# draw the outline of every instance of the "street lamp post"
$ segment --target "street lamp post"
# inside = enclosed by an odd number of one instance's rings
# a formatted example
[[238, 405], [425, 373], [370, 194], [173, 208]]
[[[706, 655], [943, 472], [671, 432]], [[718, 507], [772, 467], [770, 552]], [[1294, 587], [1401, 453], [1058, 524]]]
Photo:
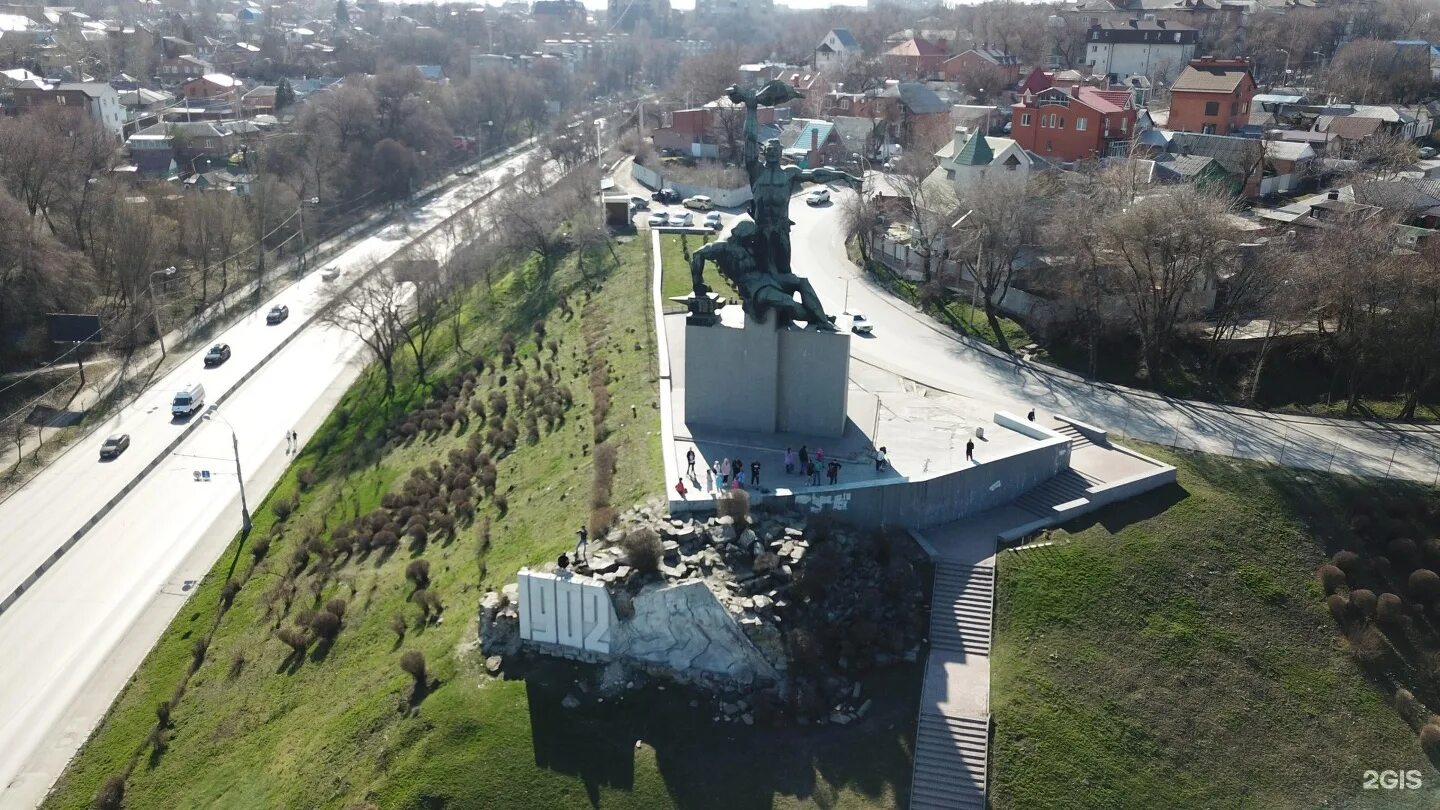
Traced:
[[206, 413], [203, 418], [209, 420], [213, 417], [219, 419], [230, 431], [232, 439], [232, 445], [235, 461], [235, 468], [241, 501], [242, 535], [248, 535], [252, 528], [252, 521], [247, 502], [241, 468], [238, 437], [232, 425], [219, 414], [217, 405], [212, 405]]
[[157, 333], [157, 337], [162, 353], [162, 361], [166, 356], [166, 351], [163, 339], [163, 329], [160, 317], [160, 310], [154, 286], [154, 278], [158, 275], [167, 277], [172, 276], [177, 272], [177, 268], [173, 265], [164, 269], [152, 272], [149, 277], [148, 283]]
[[1278, 50], [1284, 53], [1286, 57], [1285, 60], [1282, 80], [1288, 84], [1289, 69], [1290, 59], [1291, 55], [1289, 51], [1283, 48], [1279, 48]]

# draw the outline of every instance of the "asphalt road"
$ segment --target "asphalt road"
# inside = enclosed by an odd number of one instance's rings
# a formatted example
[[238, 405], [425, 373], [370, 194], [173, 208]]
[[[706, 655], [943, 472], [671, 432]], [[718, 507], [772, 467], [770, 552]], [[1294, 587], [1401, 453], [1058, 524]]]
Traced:
[[1060, 413], [1145, 441], [1215, 454], [1262, 460], [1294, 467], [1407, 479], [1433, 485], [1440, 477], [1440, 430], [1432, 426], [1410, 426], [1274, 414], [1242, 408], [1174, 399], [1138, 390], [1094, 382], [1049, 366], [1020, 362], [976, 341], [963, 338], [871, 282], [847, 258], [843, 242], [842, 207], [851, 191], [832, 188], [832, 205], [809, 208], [797, 194], [791, 205], [794, 272], [809, 279], [832, 316], [846, 309], [863, 311], [874, 324], [874, 336], [852, 339], [852, 357], [928, 386], [1022, 414], [1034, 407], [1045, 413]]
[[[51, 463], [45, 471], [0, 506], [0, 599], [6, 596], [154, 460], [161, 461], [0, 617], [0, 808], [31, 807], [38, 803], [185, 597], [186, 577], [199, 578], [240, 525], [231, 426], [235, 433], [252, 508], [286, 468], [285, 431], [299, 429], [302, 441], [323, 419], [361, 368], [358, 337], [319, 324], [295, 332], [351, 279], [479, 197], [508, 170], [523, 166], [524, 152], [451, 189], [327, 263], [344, 271], [339, 281], [323, 281], [318, 271], [299, 281], [215, 338], [232, 346], [232, 359], [214, 369], [203, 368], [201, 349], [109, 421], [92, 441], [76, 445]], [[190, 422], [170, 419], [170, 398], [184, 384], [197, 381], [206, 386], [207, 406], [227, 391], [236, 390], [218, 411], [225, 421], [205, 420], [171, 453], [164, 452]], [[132, 447], [114, 462], [98, 461], [98, 445], [106, 434], [129, 433]], [[290, 306], [288, 320], [267, 326], [264, 315], [276, 302]], [[259, 369], [260, 360], [293, 334], [295, 338]], [[196, 470], [209, 470], [209, 482], [195, 481]], [[438, 249], [446, 249], [444, 234], [437, 234]]]

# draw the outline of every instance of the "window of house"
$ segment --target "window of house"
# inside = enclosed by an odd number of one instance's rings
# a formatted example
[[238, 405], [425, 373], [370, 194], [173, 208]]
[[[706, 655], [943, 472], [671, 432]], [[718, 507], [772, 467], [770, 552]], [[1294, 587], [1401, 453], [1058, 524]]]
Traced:
[[1046, 153], [1053, 152], [1053, 142], [1046, 140]]
[[1057, 129], [1064, 129], [1065, 121], [1063, 117], [1057, 117]]
[[847, 110], [850, 109], [850, 98], [841, 98], [840, 105], [841, 109]]
[[1206, 102], [1204, 114], [1207, 116], [1214, 116], [1219, 114], [1219, 102]]
[[1128, 133], [1128, 119], [1122, 117], [1121, 122], [1121, 133]]
[[1201, 134], [1215, 134], [1215, 125], [1211, 123], [1207, 123], [1202, 126]]
[[1031, 114], [1027, 113], [1021, 114], [1021, 126], [1028, 127], [1031, 125]]
[[1233, 116], [1237, 114], [1239, 110], [1238, 103], [1232, 102], [1230, 106], [1230, 114]]
[[1088, 128], [1088, 119], [1084, 117], [1080, 117], [1076, 119], [1075, 128], [1078, 131], [1086, 131]]

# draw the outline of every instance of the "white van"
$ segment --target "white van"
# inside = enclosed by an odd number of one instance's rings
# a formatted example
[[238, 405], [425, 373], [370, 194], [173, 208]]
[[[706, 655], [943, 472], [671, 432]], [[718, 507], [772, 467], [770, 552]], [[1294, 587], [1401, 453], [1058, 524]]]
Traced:
[[172, 417], [189, 417], [204, 406], [205, 392], [203, 385], [196, 383], [191, 383], [180, 389], [174, 396], [171, 407]]

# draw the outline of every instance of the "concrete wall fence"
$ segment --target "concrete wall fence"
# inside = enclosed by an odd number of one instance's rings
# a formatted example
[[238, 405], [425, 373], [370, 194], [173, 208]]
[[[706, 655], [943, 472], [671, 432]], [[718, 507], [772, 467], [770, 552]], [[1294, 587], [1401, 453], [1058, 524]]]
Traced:
[[[788, 494], [752, 496], [752, 503], [758, 508], [773, 506], [807, 512], [833, 511], [837, 517], [853, 525], [865, 527], [887, 526], [912, 529], [925, 529], [975, 515], [1008, 504], [1068, 468], [1071, 448], [1068, 438], [1033, 425], [1009, 413], [996, 413], [996, 423], [1014, 427], [1027, 435], [1042, 434], [1034, 444], [962, 469], [920, 478], [814, 487]], [[672, 514], [713, 511], [714, 501], [707, 499], [669, 501]]]
[[653, 190], [657, 190], [666, 187], [672, 188], [683, 197], [702, 195], [710, 197], [715, 205], [722, 208], [738, 208], [747, 205], [751, 198], [751, 191], [748, 186], [726, 189], [697, 185], [674, 181], [667, 181], [662, 172], [632, 162], [631, 174], [636, 181]]

